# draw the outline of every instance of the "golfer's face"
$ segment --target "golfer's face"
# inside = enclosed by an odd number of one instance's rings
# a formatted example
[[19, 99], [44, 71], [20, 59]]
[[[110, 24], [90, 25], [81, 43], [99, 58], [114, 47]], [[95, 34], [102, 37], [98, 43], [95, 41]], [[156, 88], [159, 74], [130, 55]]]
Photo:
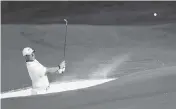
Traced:
[[25, 57], [26, 61], [31, 61], [35, 60], [35, 54], [33, 53], [30, 55], [26, 55]]

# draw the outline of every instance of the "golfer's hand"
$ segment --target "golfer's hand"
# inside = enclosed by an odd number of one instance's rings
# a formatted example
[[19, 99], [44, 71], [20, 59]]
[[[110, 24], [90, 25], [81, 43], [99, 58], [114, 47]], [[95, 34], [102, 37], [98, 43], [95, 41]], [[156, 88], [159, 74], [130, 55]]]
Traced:
[[62, 74], [65, 70], [66, 65], [65, 61], [64, 61], [60, 63], [58, 72], [60, 73], [58, 74]]

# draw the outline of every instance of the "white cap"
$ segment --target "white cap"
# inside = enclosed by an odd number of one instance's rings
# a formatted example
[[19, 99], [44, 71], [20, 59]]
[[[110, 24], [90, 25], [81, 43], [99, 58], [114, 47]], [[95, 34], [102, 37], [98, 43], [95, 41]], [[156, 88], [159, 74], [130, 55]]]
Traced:
[[35, 51], [33, 49], [29, 47], [25, 47], [22, 52], [23, 56], [30, 55]]

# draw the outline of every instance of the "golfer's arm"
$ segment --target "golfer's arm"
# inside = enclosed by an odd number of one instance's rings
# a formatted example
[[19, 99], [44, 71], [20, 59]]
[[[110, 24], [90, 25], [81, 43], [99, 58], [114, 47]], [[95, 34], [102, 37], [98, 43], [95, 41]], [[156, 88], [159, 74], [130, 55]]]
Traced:
[[47, 67], [46, 70], [46, 74], [50, 74], [57, 73], [59, 69], [59, 67]]

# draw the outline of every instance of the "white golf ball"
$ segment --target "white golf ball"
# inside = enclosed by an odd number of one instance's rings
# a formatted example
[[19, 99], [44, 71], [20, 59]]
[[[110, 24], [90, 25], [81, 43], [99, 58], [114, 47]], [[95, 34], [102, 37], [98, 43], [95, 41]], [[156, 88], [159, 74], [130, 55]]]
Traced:
[[157, 16], [157, 13], [154, 13], [154, 16]]

